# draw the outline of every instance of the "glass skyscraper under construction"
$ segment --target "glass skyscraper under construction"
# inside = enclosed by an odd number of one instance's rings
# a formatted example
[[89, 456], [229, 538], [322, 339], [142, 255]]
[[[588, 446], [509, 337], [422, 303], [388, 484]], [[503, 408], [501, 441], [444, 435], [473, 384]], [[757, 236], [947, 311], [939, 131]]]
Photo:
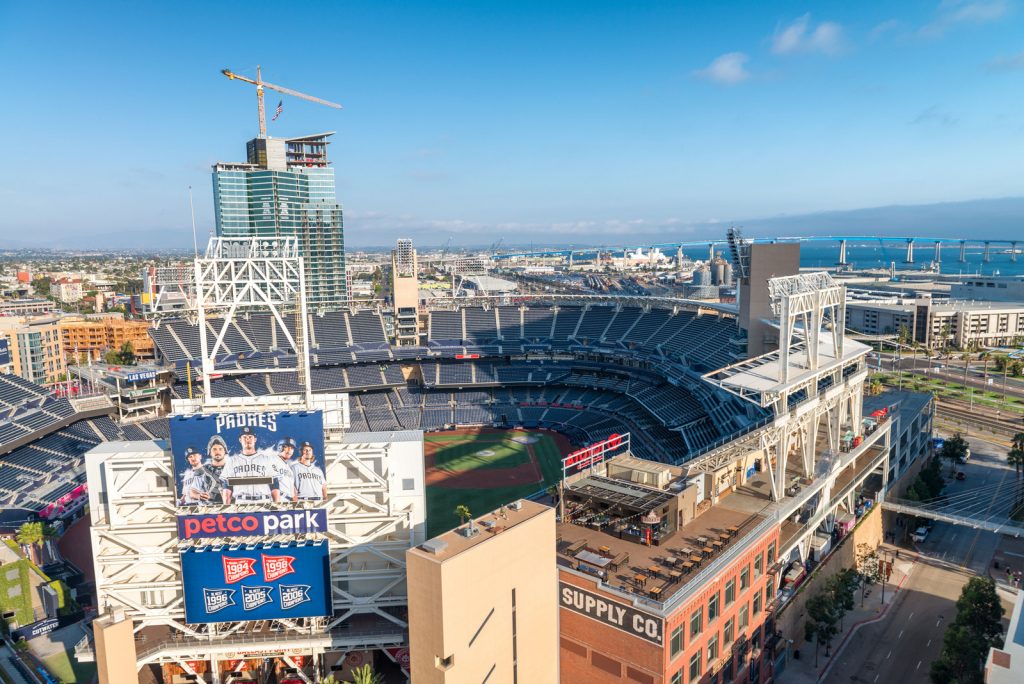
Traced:
[[247, 163], [218, 163], [214, 165], [213, 184], [217, 235], [224, 237], [274, 236], [293, 236], [298, 237], [300, 252], [304, 258], [307, 294], [310, 308], [317, 311], [345, 306], [347, 299], [342, 208], [336, 201], [334, 171], [328, 164], [326, 151], [330, 132], [299, 138], [255, 138], [247, 144]]

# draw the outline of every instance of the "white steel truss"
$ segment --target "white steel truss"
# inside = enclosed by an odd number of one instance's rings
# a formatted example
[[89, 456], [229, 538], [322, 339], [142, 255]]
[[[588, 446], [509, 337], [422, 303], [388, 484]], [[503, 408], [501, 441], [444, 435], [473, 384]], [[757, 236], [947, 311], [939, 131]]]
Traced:
[[[303, 259], [299, 254], [298, 240], [294, 237], [240, 238], [211, 238], [204, 257], [195, 258], [195, 278], [196, 310], [199, 326], [201, 367], [204, 396], [210, 397], [211, 374], [221, 374], [296, 372], [308, 404], [313, 396], [310, 383], [309, 338]], [[226, 353], [224, 338], [238, 313], [244, 314], [252, 310], [269, 311], [296, 355], [296, 368], [282, 368], [269, 358], [265, 367], [251, 367], [244, 369], [216, 369], [217, 357]], [[212, 345], [207, 342], [210, 334], [214, 337]], [[286, 320], [293, 322], [294, 333]]]

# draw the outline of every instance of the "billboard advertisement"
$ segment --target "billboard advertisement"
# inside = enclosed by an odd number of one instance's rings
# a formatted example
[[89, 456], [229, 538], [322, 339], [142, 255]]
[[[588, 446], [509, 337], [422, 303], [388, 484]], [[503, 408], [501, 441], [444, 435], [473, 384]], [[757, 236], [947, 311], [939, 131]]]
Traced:
[[258, 544], [239, 547], [196, 547], [180, 552], [187, 624], [196, 624], [252, 620], [328, 616], [332, 611], [330, 588], [328, 543], [318, 542], [313, 544]]
[[326, 497], [323, 422], [322, 411], [304, 412], [223, 413], [172, 417], [170, 421], [170, 444], [174, 462], [177, 499], [179, 505], [189, 507], [268, 502], [319, 501]]
[[605, 440], [567, 454], [562, 463], [563, 471], [563, 479], [591, 469], [603, 462], [608, 456], [622, 448], [629, 449], [629, 432], [622, 435], [616, 433], [611, 435]]

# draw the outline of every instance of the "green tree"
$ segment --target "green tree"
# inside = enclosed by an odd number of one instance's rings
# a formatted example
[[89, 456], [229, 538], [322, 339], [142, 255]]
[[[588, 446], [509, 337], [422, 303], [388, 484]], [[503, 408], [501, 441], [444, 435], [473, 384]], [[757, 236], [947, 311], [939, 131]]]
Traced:
[[957, 614], [944, 635], [943, 648], [938, 659], [932, 663], [930, 673], [931, 681], [936, 684], [946, 684], [952, 682], [959, 684], [980, 684], [984, 681], [983, 667], [990, 647], [1002, 647], [1002, 623], [1003, 609], [996, 591], [995, 583], [991, 578], [973, 577], [966, 583], [956, 604]]
[[818, 646], [826, 646], [826, 657], [829, 657], [829, 652], [831, 641], [838, 632], [837, 624], [839, 616], [837, 608], [830, 593], [825, 591], [812, 596], [806, 603], [806, 612], [808, 619], [805, 625], [805, 634], [815, 639], [815, 668], [818, 664]]
[[876, 375], [871, 381], [869, 385], [869, 394], [875, 396], [880, 395], [884, 391], [884, 387], [882, 382]]
[[1011, 448], [1007, 454], [1007, 460], [1008, 464], [1014, 467], [1018, 478], [1024, 474], [1024, 432], [1019, 432], [1013, 436]]
[[867, 587], [881, 581], [882, 577], [881, 566], [876, 549], [869, 544], [865, 543], [857, 544], [856, 551], [856, 555], [857, 571], [860, 577], [862, 592], [861, 599], [862, 597], [861, 605], [863, 608]]
[[964, 463], [967, 455], [968, 445], [966, 441], [958, 431], [951, 438], [947, 439], [939, 453], [939, 457], [950, 462], [950, 473], [955, 472], [956, 465]]
[[472, 516], [469, 507], [463, 504], [461, 504], [456, 506], [455, 511], [455, 515], [459, 517], [461, 522], [460, 524], [465, 524]]
[[851, 568], [844, 568], [828, 579], [825, 584], [825, 589], [830, 595], [839, 623], [839, 631], [843, 630], [843, 622], [846, 612], [854, 608], [854, 596], [859, 580], [857, 571]]
[[383, 675], [375, 672], [369, 664], [367, 664], [352, 670], [353, 684], [384, 684], [385, 679]]
[[120, 349], [121, 363], [127, 365], [134, 365], [136, 362], [136, 357], [132, 343], [129, 341], [125, 341], [122, 345]]
[[905, 324], [901, 324], [898, 329], [898, 341], [900, 345], [907, 345], [911, 340], [911, 335], [909, 327]]

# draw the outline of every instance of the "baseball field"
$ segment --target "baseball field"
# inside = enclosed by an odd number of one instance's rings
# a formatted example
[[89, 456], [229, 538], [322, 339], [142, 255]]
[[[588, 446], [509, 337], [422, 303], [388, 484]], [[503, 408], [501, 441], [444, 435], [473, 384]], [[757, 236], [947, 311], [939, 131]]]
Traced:
[[561, 477], [561, 459], [573, 448], [561, 434], [540, 430], [496, 429], [461, 429], [427, 434], [425, 438], [425, 465], [427, 490], [428, 536], [434, 536], [456, 527], [460, 521], [454, 510], [460, 505], [466, 505], [474, 517], [479, 516], [517, 499], [547, 488]]

